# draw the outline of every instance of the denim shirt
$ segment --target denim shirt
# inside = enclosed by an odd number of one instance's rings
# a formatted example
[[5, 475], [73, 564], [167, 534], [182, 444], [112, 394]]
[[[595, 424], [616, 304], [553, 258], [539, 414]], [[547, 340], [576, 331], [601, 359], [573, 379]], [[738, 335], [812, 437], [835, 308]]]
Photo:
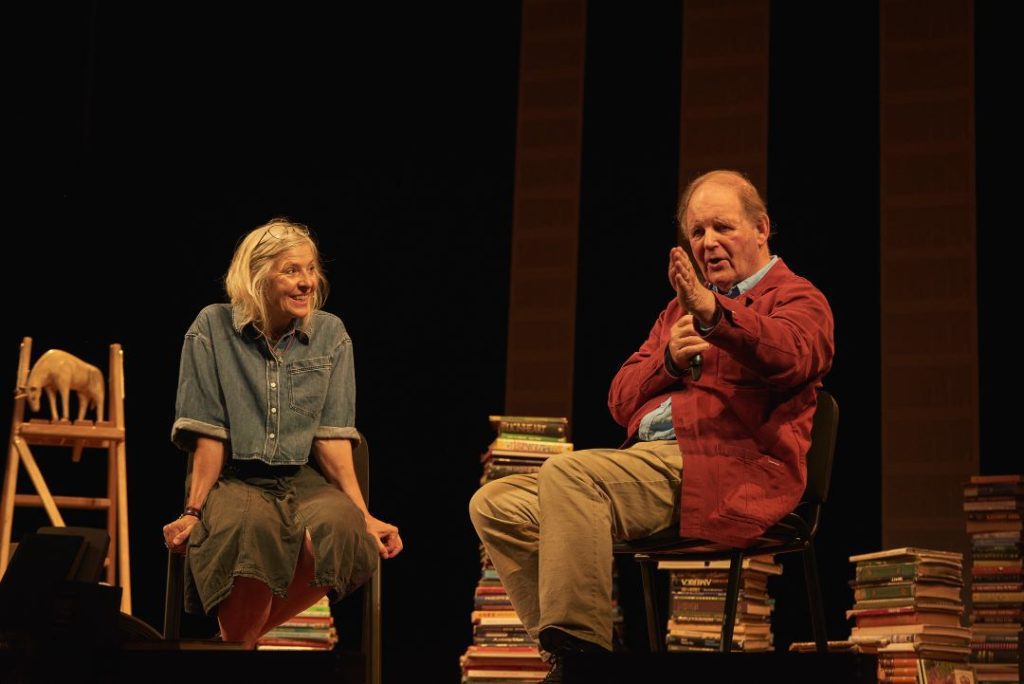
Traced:
[[203, 308], [185, 335], [180, 362], [175, 419], [171, 433], [172, 442], [184, 451], [194, 451], [197, 435], [227, 441], [232, 460], [259, 460], [272, 465], [294, 465], [307, 463], [314, 438], [359, 440], [355, 424], [355, 385], [352, 342], [341, 320], [328, 312], [315, 311], [302, 327], [293, 327], [286, 351], [273, 351], [251, 324], [240, 326], [229, 304], [216, 304]]

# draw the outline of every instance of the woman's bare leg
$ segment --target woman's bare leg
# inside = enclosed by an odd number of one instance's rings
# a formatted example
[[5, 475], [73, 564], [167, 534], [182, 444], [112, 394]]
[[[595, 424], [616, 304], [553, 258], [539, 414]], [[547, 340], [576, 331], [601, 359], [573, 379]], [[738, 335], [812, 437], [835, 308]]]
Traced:
[[235, 577], [231, 594], [218, 605], [218, 620], [221, 631], [221, 636], [224, 641], [242, 641], [247, 649], [254, 649], [257, 640], [262, 633], [261, 628], [266, 622], [272, 608], [272, 594], [269, 587], [262, 581], [245, 577]]
[[263, 623], [260, 635], [281, 624], [301, 612], [315, 603], [327, 593], [329, 587], [310, 586], [315, 570], [312, 544], [308, 531], [298, 561], [293, 579], [288, 588], [286, 598], [273, 596], [271, 602], [269, 611]]

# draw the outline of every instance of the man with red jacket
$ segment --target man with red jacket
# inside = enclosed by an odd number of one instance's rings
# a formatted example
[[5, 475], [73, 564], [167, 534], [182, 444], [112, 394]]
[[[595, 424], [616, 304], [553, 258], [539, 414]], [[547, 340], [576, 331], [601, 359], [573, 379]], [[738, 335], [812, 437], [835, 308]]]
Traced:
[[770, 223], [763, 200], [745, 176], [733, 171], [712, 171], [694, 180], [681, 196], [678, 213], [682, 239], [688, 242], [701, 275], [680, 246], [670, 250], [668, 276], [676, 295], [659, 316], [642, 347], [627, 360], [613, 379], [608, 400], [613, 418], [628, 429], [623, 448], [577, 451], [548, 458], [538, 474], [503, 477], [481, 488], [470, 503], [471, 518], [523, 624], [552, 657], [554, 667], [545, 682], [561, 682], [558, 656], [566, 652], [611, 649], [612, 543], [639, 538], [677, 524], [682, 534], [733, 546], [742, 546], [797, 506], [806, 484], [806, 462], [817, 392], [831, 365], [834, 350], [832, 313], [824, 295], [807, 280], [794, 274], [768, 247]]

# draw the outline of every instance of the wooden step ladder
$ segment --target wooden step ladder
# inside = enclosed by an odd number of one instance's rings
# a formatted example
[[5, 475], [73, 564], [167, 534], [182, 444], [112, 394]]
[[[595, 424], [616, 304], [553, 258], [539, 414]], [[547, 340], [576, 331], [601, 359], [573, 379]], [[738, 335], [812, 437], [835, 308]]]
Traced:
[[[11, 554], [11, 542], [15, 509], [19, 507], [44, 508], [53, 526], [66, 526], [60, 509], [105, 510], [110, 544], [105, 564], [106, 583], [122, 587], [121, 612], [131, 615], [131, 606], [125, 434], [123, 353], [119, 344], [110, 344], [106, 398], [106, 420], [99, 422], [84, 420], [71, 421], [65, 411], [64, 418], [24, 420], [31, 358], [31, 337], [24, 337], [20, 349], [14, 407], [7, 463], [0, 501], [0, 578], [6, 570]], [[106, 449], [108, 456], [105, 496], [80, 496], [52, 495], [30, 447], [38, 445], [52, 447], [71, 447], [73, 461], [79, 461], [83, 448]], [[17, 493], [18, 472], [23, 465], [35, 489], [35, 494]]]

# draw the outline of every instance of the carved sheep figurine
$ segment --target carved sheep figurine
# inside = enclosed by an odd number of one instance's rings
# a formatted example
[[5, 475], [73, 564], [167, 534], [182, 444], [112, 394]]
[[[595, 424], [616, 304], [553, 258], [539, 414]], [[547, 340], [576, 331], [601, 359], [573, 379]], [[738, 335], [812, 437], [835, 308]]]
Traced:
[[[53, 349], [44, 353], [37, 361], [29, 373], [27, 385], [27, 395], [31, 409], [37, 413], [40, 409], [41, 390], [46, 390], [50, 407], [52, 420], [68, 419], [69, 411], [69, 395], [71, 390], [75, 390], [78, 396], [78, 421], [83, 420], [86, 410], [91, 405], [96, 409], [96, 422], [102, 422], [104, 413], [104, 380], [100, 369], [64, 351]], [[56, 392], [60, 392], [63, 412], [58, 415], [55, 399]]]

